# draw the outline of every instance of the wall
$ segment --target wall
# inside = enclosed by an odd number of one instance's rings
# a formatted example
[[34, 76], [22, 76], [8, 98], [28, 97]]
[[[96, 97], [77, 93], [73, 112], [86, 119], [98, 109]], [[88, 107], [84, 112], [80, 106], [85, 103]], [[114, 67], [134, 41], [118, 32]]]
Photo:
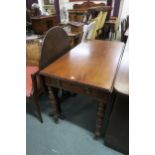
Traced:
[[127, 15], [129, 15], [129, 0], [122, 0], [122, 8], [120, 10], [121, 14], [120, 12], [121, 20], [124, 18], [126, 18]]

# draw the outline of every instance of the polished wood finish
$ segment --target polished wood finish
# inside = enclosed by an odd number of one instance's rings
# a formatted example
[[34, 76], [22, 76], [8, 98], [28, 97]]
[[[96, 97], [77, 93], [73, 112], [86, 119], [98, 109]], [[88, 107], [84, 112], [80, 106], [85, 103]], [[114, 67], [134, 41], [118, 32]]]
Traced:
[[49, 66], [42, 70], [42, 73], [44, 73], [44, 75], [66, 79], [92, 86], [99, 88], [107, 89], [109, 91], [113, 90], [112, 89], [112, 84], [116, 71], [118, 60], [119, 62], [120, 55], [122, 51], [121, 50], [124, 44], [120, 43], [121, 42], [101, 41], [97, 40], [95, 41], [91, 41], [86, 43], [82, 43], [74, 48], [67, 54], [60, 58], [58, 60], [51, 64]]
[[36, 34], [42, 34], [44, 33], [52, 27], [58, 25], [57, 17], [54, 15], [52, 16], [41, 16], [31, 17], [32, 24], [33, 30], [34, 30]]
[[[104, 41], [94, 40], [96, 41], [91, 41], [80, 44], [71, 50], [66, 54], [55, 61], [40, 71], [40, 75], [44, 78], [45, 85], [49, 87], [50, 86], [67, 90], [91, 96], [99, 100], [100, 102], [98, 106], [98, 111], [97, 113], [95, 135], [98, 136], [101, 134], [100, 131], [102, 125], [103, 119], [103, 113], [105, 106], [109, 100], [111, 94], [113, 89], [113, 85], [116, 74], [121, 57], [124, 45], [123, 43], [119, 42]], [[57, 111], [54, 111], [54, 115], [57, 117], [58, 114]]]
[[115, 90], [120, 93], [124, 94], [129, 95], [129, 54], [128, 52], [129, 48], [128, 50], [129, 46], [129, 42], [127, 39], [127, 41], [124, 52], [120, 67], [118, 71], [114, 85]]

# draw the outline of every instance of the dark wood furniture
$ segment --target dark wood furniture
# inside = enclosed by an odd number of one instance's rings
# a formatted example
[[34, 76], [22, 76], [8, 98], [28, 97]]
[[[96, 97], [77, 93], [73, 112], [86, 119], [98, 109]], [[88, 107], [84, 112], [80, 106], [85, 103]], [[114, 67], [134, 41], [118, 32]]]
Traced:
[[118, 29], [117, 24], [118, 26], [118, 22], [117, 18], [114, 18], [114, 17], [110, 19], [105, 22], [105, 26], [104, 29], [105, 27], [108, 31], [108, 36], [110, 32], [111, 34], [110, 39], [115, 38], [116, 40], [117, 31]]
[[44, 38], [42, 45], [41, 55], [39, 67], [41, 69], [45, 68], [47, 66], [54, 61], [60, 57], [64, 54], [68, 52], [69, 49], [70, 51], [70, 41], [68, 36], [66, 32], [61, 28], [57, 26], [52, 28], [47, 32], [47, 33]]
[[54, 15], [52, 16], [41, 16], [31, 17], [32, 25], [33, 29], [36, 34], [43, 34], [52, 27], [58, 25], [57, 17]]
[[[39, 67], [37, 62], [37, 66], [33, 66], [32, 67], [32, 62], [28, 65], [27, 63], [26, 72], [26, 97], [29, 98], [31, 97], [33, 99], [33, 103], [35, 104], [37, 112], [41, 122], [43, 122], [42, 119], [41, 113], [38, 101], [39, 93], [40, 95], [41, 90], [45, 90], [44, 91], [46, 94], [47, 92], [45, 87], [40, 87], [45, 85], [40, 85], [42, 82], [38, 75], [39, 70], [42, 69], [48, 65], [52, 62], [53, 62], [67, 52], [70, 48], [70, 41], [68, 35], [67, 37], [67, 33], [61, 28], [59, 27], [53, 27], [55, 28], [51, 28], [46, 35], [42, 44], [41, 53], [41, 57], [40, 55], [38, 59], [37, 57], [37, 61], [38, 61], [39, 58]], [[55, 95], [57, 95], [58, 90], [56, 89], [54, 89]], [[59, 108], [59, 112], [61, 112], [61, 109]], [[37, 51], [34, 53], [38, 52], [38, 48]], [[59, 105], [57, 106], [60, 107]], [[33, 50], [32, 52], [34, 52]], [[34, 61], [33, 64], [34, 65]], [[58, 97], [57, 99], [59, 99]]]
[[101, 3], [97, 4], [93, 2], [84, 2], [81, 4], [75, 4], [73, 5], [73, 9], [87, 9], [91, 7], [101, 6], [105, 6], [105, 3]]
[[46, 86], [47, 86], [53, 110], [54, 120], [57, 121], [60, 115], [57, 106], [56, 98], [53, 91], [52, 87], [59, 88], [71, 91], [77, 93], [79, 93], [91, 96], [99, 100], [98, 108], [97, 112], [96, 121], [95, 136], [97, 137], [101, 135], [100, 129], [101, 129], [103, 123], [103, 119], [105, 107], [109, 101], [113, 90], [113, 85], [116, 74], [121, 57], [124, 45], [124, 44], [120, 42], [102, 41], [97, 40], [93, 41], [82, 43], [75, 47], [66, 54], [55, 61], [40, 71], [40, 74]]
[[105, 6], [105, 3], [101, 3], [97, 4], [92, 2], [85, 2], [81, 4], [75, 4], [73, 5], [73, 9], [69, 9], [68, 11], [69, 15], [69, 20], [71, 21], [84, 22], [86, 21], [84, 21], [87, 15], [88, 11], [88, 9], [92, 8], [90, 7]]
[[123, 56], [119, 70], [117, 74], [116, 79], [114, 85], [116, 96], [113, 106], [112, 111], [110, 118], [108, 127], [106, 132], [104, 141], [106, 145], [115, 149], [125, 154], [129, 154], [129, 65], [128, 58], [129, 60], [128, 51], [128, 40], [127, 42]]

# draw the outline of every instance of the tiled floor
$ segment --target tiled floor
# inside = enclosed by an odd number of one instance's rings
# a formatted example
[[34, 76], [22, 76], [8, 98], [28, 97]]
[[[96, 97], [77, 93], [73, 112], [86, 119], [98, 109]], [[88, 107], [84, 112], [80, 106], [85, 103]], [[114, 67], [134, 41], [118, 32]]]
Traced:
[[55, 124], [50, 116], [48, 115], [51, 110], [50, 104], [46, 96], [41, 96], [41, 108], [44, 122], [42, 125], [33, 114], [34, 109], [33, 104], [29, 102], [27, 104], [27, 119], [26, 124], [27, 122], [26, 132], [27, 142], [26, 140], [27, 146], [27, 155], [120, 155], [122, 154], [105, 146], [104, 143], [103, 138], [96, 140], [93, 139], [93, 132], [95, 123], [96, 107], [96, 101], [86, 96], [77, 95], [73, 97], [70, 97], [63, 101], [62, 106], [63, 111], [66, 117], [65, 120], [60, 120], [59, 124]]

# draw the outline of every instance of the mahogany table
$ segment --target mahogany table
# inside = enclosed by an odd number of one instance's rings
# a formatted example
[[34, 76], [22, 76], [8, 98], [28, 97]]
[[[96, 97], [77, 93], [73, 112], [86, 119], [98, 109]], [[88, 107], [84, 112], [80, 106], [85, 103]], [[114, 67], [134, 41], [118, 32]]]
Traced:
[[54, 118], [55, 121], [57, 121], [60, 115], [58, 111], [56, 100], [52, 87], [60, 88], [63, 89], [68, 90], [73, 92], [91, 96], [95, 98], [99, 101], [96, 118], [95, 136], [97, 137], [101, 135], [100, 131], [103, 123], [103, 119], [105, 107], [109, 100], [113, 91], [113, 86], [115, 78], [121, 58], [123, 51], [124, 43], [120, 42], [93, 40], [95, 41], [90, 41], [82, 43], [72, 49], [66, 54], [58, 59], [54, 62], [39, 72], [44, 81], [48, 89], [49, 94], [49, 98], [51, 101]]

